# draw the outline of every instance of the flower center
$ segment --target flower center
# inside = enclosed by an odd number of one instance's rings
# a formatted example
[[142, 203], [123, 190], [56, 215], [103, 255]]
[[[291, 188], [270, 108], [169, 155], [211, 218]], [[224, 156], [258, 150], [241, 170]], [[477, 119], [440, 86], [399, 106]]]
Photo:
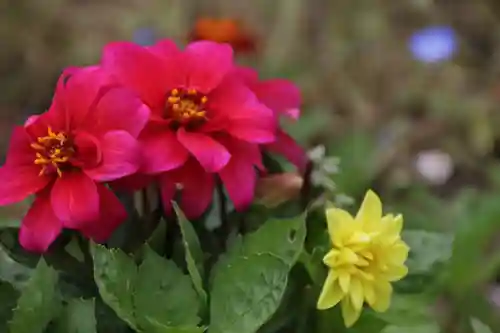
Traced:
[[42, 167], [39, 175], [48, 174], [53, 172], [57, 172], [58, 176], [61, 177], [63, 171], [70, 167], [71, 167], [70, 160], [76, 152], [72, 142], [66, 133], [62, 132], [53, 132], [49, 126], [47, 136], [39, 137], [37, 138], [37, 142], [32, 143], [31, 146], [36, 152], [36, 158], [33, 163]]
[[172, 125], [175, 129], [179, 128], [180, 126], [193, 127], [203, 124], [206, 120], [206, 114], [205, 105], [207, 102], [208, 98], [194, 89], [184, 90], [186, 89], [172, 89], [166, 102], [165, 111], [165, 118], [173, 120]]

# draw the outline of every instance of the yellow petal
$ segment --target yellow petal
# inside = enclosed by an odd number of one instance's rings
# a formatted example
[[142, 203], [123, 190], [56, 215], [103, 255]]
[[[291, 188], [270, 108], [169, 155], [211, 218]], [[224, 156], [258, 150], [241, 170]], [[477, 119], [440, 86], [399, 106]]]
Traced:
[[377, 230], [382, 217], [382, 204], [379, 198], [376, 193], [369, 189], [366, 194], [359, 210], [356, 216], [356, 221], [359, 221], [363, 226], [364, 230], [369, 231]]
[[376, 298], [374, 289], [373, 285], [370, 281], [362, 280], [363, 290], [365, 299], [367, 303], [371, 305], [372, 304], [375, 302], [375, 298]]
[[339, 278], [339, 283], [340, 287], [344, 293], [348, 293], [349, 292], [351, 276], [346, 270], [339, 270], [338, 273]]
[[331, 268], [332, 268], [337, 264], [340, 252], [338, 250], [334, 249], [332, 249], [324, 256], [323, 260], [324, 264]]
[[342, 317], [343, 315], [344, 322], [346, 327], [348, 328], [352, 326], [359, 318], [361, 314], [361, 309], [355, 309], [350, 300], [350, 298], [344, 298], [341, 303]]
[[352, 278], [351, 280], [350, 293], [351, 302], [354, 308], [358, 310], [362, 308], [364, 300], [364, 296], [363, 287], [361, 281], [357, 278]]
[[409, 251], [410, 250], [407, 244], [402, 241], [398, 241], [388, 249], [389, 251], [389, 255], [387, 261], [395, 265], [401, 265], [405, 262], [408, 257]]
[[389, 308], [392, 294], [392, 287], [390, 283], [385, 281], [381, 281], [374, 284], [375, 297], [375, 301], [370, 305], [375, 311], [380, 312], [385, 312]]
[[387, 271], [385, 273], [384, 271], [384, 276], [387, 280], [392, 282], [400, 280], [405, 277], [408, 273], [408, 269], [406, 266], [402, 265], [398, 266], [389, 266]]
[[326, 279], [317, 303], [317, 308], [321, 310], [327, 309], [332, 307], [336, 305], [343, 298], [344, 294], [341, 289], [337, 281], [337, 275], [331, 269]]
[[340, 253], [338, 257], [339, 264], [354, 264], [358, 261], [358, 257], [356, 253], [350, 249], [345, 247], [340, 251]]
[[349, 230], [351, 230], [351, 226], [355, 220], [353, 218], [348, 212], [341, 209], [331, 208], [326, 210], [326, 215], [329, 235], [331, 240], [333, 244], [338, 246], [342, 246], [343, 242], [349, 234]]

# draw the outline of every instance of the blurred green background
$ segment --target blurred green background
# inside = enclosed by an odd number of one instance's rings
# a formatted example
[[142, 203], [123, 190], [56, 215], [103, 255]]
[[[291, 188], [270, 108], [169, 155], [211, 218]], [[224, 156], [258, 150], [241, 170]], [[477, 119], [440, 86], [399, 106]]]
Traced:
[[[302, 118], [298, 123], [285, 124], [296, 138], [309, 148], [323, 143], [328, 155], [340, 157], [340, 173], [331, 176], [338, 192], [352, 196], [358, 203], [367, 188], [374, 188], [385, 200], [387, 210], [405, 213], [408, 243], [413, 247], [409, 265], [414, 274], [403, 287], [424, 292], [413, 285], [419, 283], [430, 287], [439, 300], [437, 313], [453, 333], [454, 318], [478, 318], [489, 325], [493, 332], [500, 332], [500, 297], [496, 285], [500, 264], [500, 253], [497, 244], [500, 233], [500, 2], [493, 0], [266, 0], [238, 1], [220, 0], [0, 0], [0, 144], [5, 152], [12, 125], [22, 123], [27, 115], [44, 111], [48, 107], [57, 77], [65, 66], [91, 64], [98, 61], [101, 49], [107, 42], [117, 40], [152, 41], [156, 38], [172, 38], [181, 43], [186, 43], [199, 18], [226, 18], [239, 20], [257, 44], [256, 51], [239, 55], [241, 62], [256, 66], [264, 77], [280, 77], [292, 80], [302, 88], [304, 100]], [[453, 51], [445, 59], [430, 62], [415, 54], [411, 40], [429, 26], [445, 26], [453, 32]], [[16, 219], [24, 212], [24, 206], [1, 209], [6, 224]], [[440, 48], [430, 41], [428, 47]]]

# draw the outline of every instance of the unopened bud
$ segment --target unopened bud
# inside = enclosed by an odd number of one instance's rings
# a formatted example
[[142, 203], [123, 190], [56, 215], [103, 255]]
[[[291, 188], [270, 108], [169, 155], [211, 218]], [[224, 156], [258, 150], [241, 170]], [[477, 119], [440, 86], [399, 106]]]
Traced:
[[288, 173], [276, 174], [261, 178], [258, 180], [256, 188], [256, 201], [261, 204], [267, 207], [275, 207], [287, 201], [295, 198], [299, 196], [304, 180], [298, 173], [292, 172], [286, 172]]

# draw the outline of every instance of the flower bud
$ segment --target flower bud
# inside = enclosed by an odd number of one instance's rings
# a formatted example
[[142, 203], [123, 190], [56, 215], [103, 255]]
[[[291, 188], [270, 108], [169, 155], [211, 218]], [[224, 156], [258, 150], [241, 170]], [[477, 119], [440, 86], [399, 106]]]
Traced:
[[267, 207], [275, 207], [287, 201], [295, 198], [299, 196], [304, 180], [297, 172], [287, 172], [280, 174], [276, 174], [265, 177], [258, 180], [256, 188], [256, 201]]

